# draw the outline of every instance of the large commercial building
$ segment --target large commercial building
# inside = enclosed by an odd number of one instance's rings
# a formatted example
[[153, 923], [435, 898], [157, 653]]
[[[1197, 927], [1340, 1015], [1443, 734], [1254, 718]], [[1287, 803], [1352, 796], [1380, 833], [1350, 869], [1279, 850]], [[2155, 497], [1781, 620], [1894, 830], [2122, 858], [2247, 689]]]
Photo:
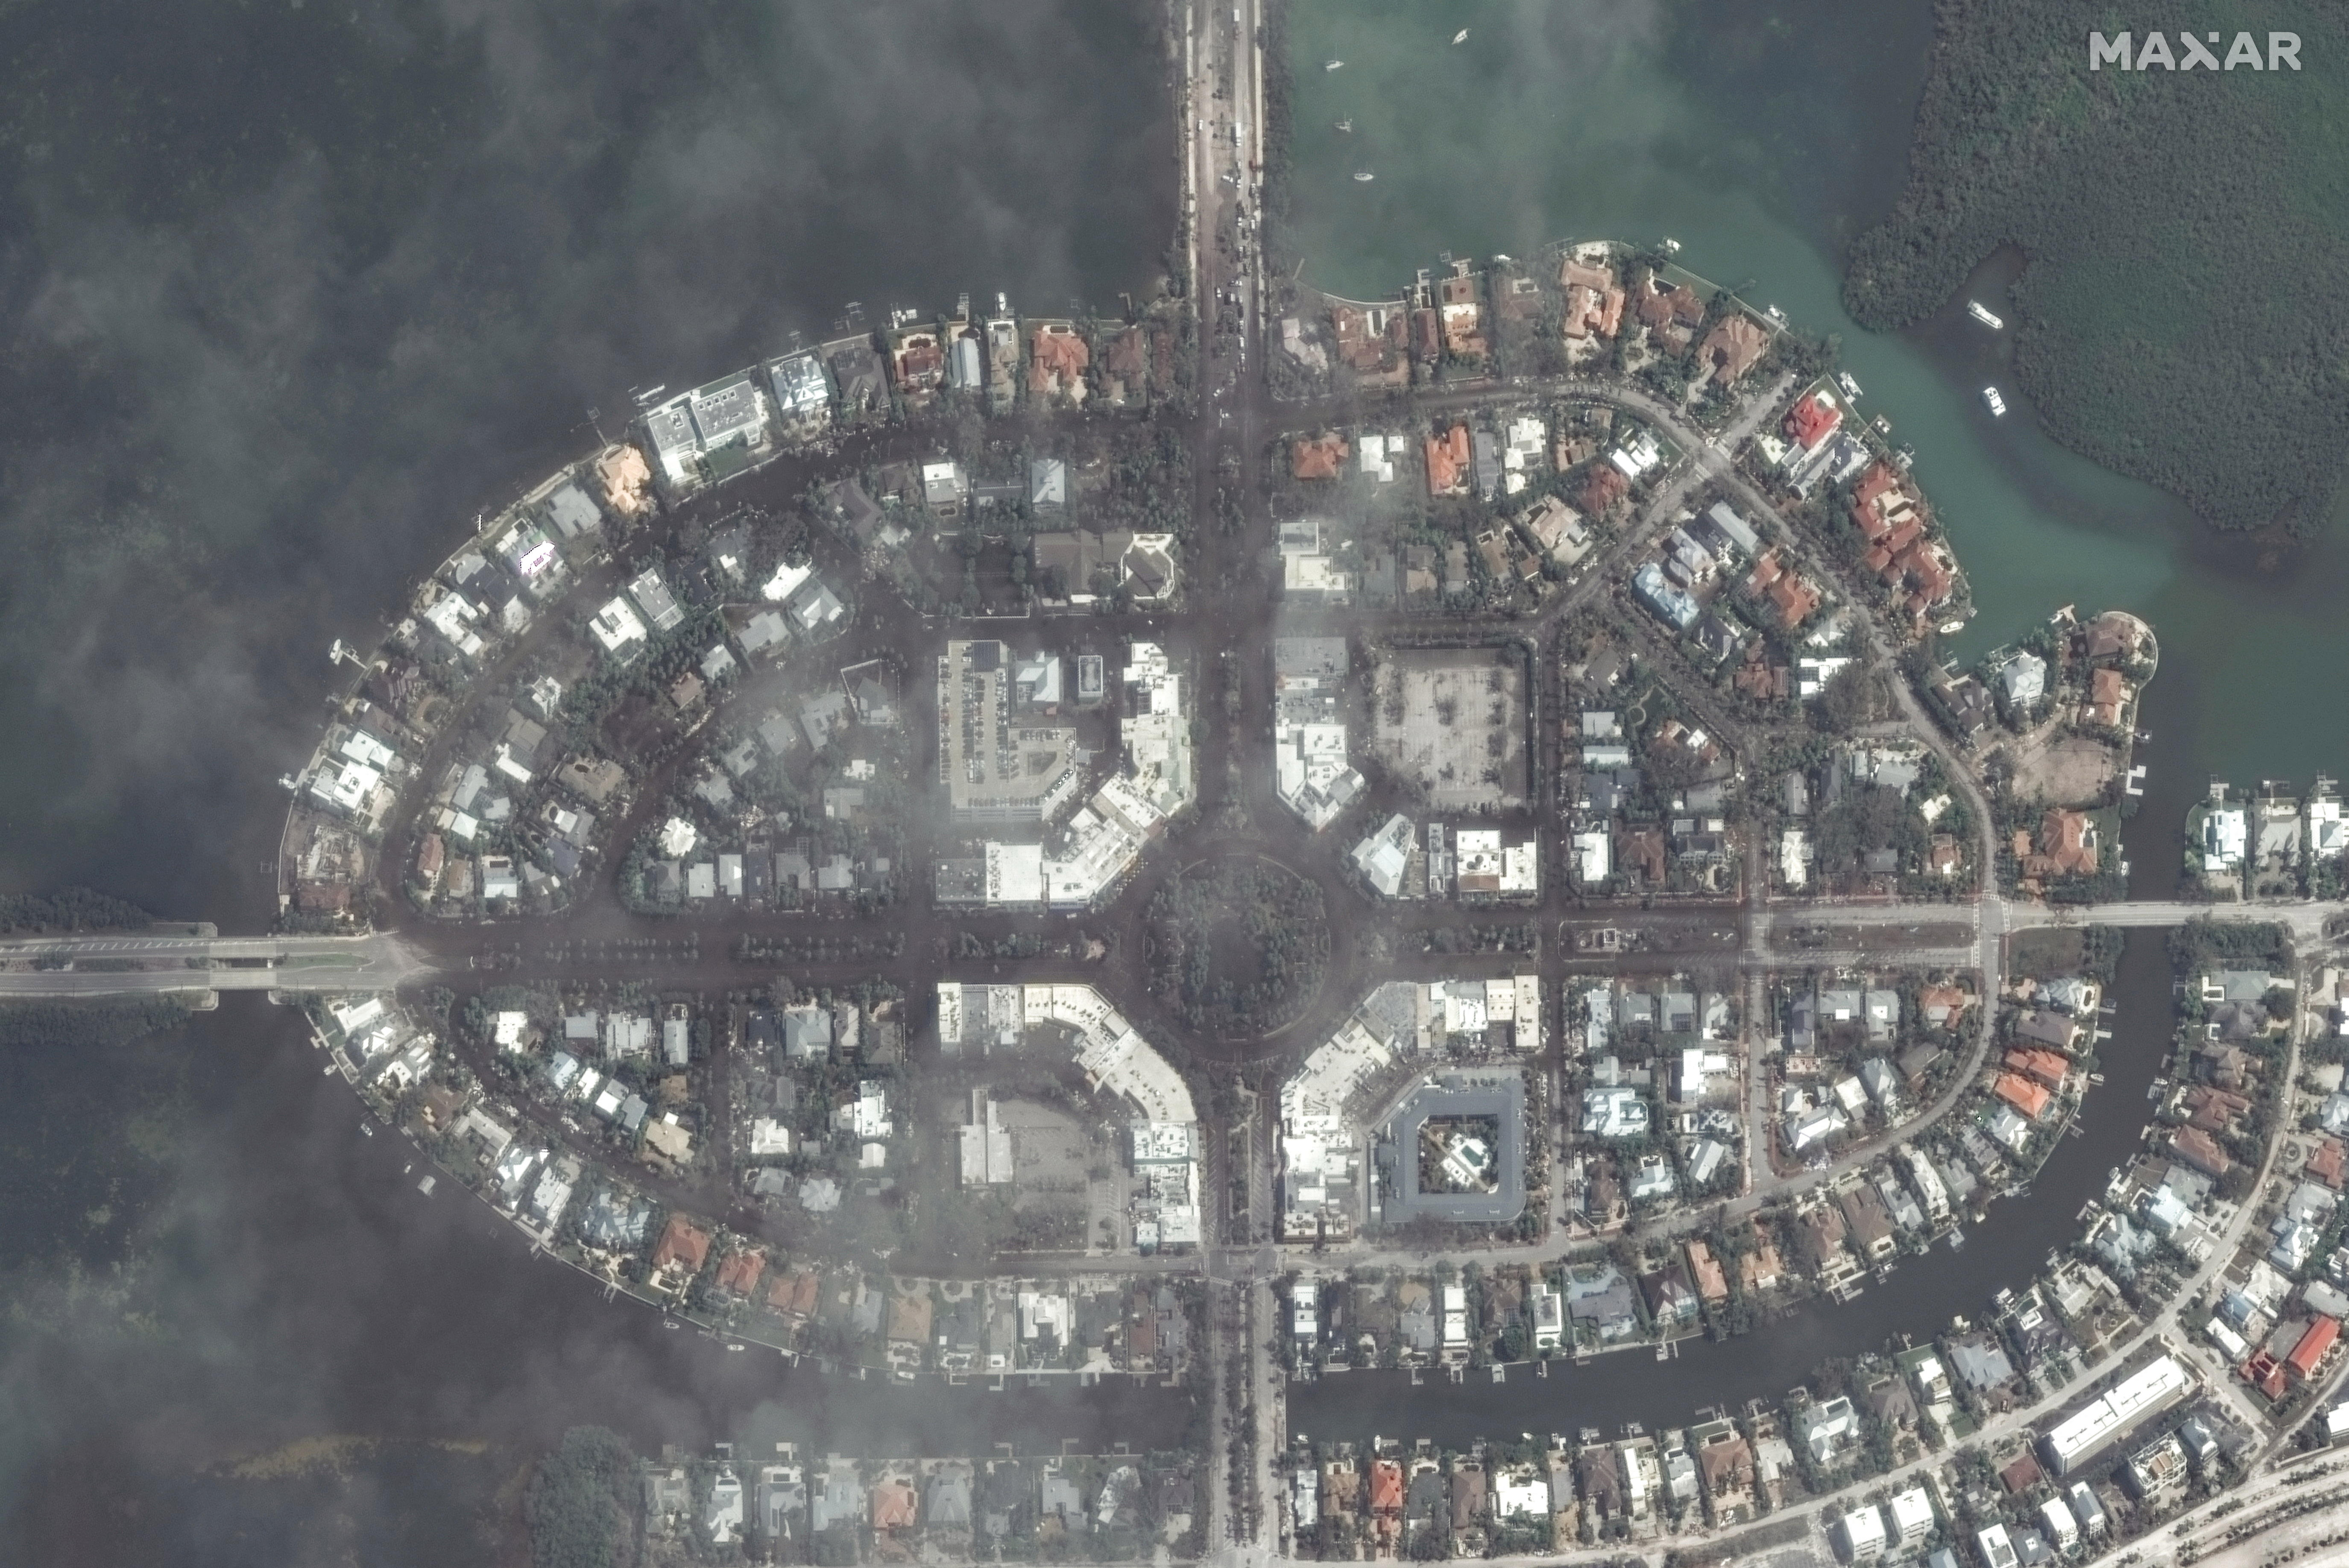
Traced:
[[2191, 1389], [2192, 1380], [2174, 1358], [2164, 1355], [2051, 1429], [2041, 1440], [2043, 1455], [2059, 1476], [2092, 1457], [2142, 1419], [2169, 1407]]
[[1076, 768], [1077, 731], [1053, 724], [1016, 722], [1012, 674], [1001, 643], [989, 640], [951, 640], [937, 666], [940, 777], [957, 817], [974, 820], [1037, 820], [1053, 818], [1074, 798], [1081, 779]]
[[1274, 645], [1276, 784], [1280, 800], [1317, 830], [1328, 826], [1361, 791], [1365, 780], [1349, 763], [1344, 704], [1349, 661], [1345, 639], [1338, 637], [1277, 638]]
[[[1040, 845], [987, 843], [982, 860], [941, 861], [936, 884], [938, 903], [1071, 911], [1086, 909], [1114, 888], [1170, 817], [1185, 808], [1195, 796], [1195, 777], [1182, 676], [1158, 645], [1131, 644], [1124, 677], [1128, 706], [1122, 730], [1125, 766]], [[1072, 766], [1064, 777], [1071, 794], [1081, 780]], [[985, 679], [1001, 676], [1001, 659], [996, 658]], [[942, 702], [951, 687], [942, 680]], [[989, 689], [999, 700], [1000, 682]], [[1015, 701], [1021, 685], [1015, 671]], [[957, 764], [943, 764], [951, 776]]]

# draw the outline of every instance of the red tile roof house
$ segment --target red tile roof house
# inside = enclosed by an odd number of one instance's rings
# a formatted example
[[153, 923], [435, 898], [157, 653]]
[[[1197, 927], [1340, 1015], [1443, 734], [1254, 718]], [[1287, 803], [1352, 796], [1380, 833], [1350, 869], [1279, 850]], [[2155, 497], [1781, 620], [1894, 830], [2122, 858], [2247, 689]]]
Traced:
[[2177, 1130], [2170, 1138], [2170, 1150], [2180, 1159], [2213, 1178], [2223, 1177], [2231, 1167], [2231, 1161], [2206, 1131], [2191, 1127]]
[[1992, 1093], [2034, 1120], [2038, 1119], [2045, 1109], [2050, 1099], [2049, 1091], [2045, 1088], [2008, 1073], [2001, 1072], [1996, 1080]]
[[1446, 496], [1465, 493], [1471, 458], [1471, 446], [1468, 429], [1464, 424], [1454, 425], [1444, 437], [1428, 438], [1425, 443], [1428, 490], [1432, 496]]
[[2060, 1089], [2070, 1067], [2068, 1059], [2054, 1051], [2033, 1048], [2009, 1049], [2005, 1057], [2005, 1066], [2024, 1076], [2035, 1079], [2051, 1089]]
[[1292, 477], [1299, 480], [1330, 480], [1336, 478], [1350, 455], [1350, 445], [1342, 436], [1332, 433], [1317, 439], [1300, 438], [1294, 443], [1292, 449]]
[[2023, 873], [2034, 877], [2054, 874], [2093, 874], [2098, 867], [2099, 857], [2091, 820], [2084, 812], [2053, 808], [2044, 814], [2040, 832], [2040, 851], [2034, 854], [2024, 849], [2021, 854]]
[[2128, 692], [2127, 685], [2119, 671], [2109, 667], [2095, 669], [2091, 677], [2090, 708], [2089, 717], [2093, 722], [2107, 727], [2119, 727], [2122, 707], [2127, 699]]
[[2252, 1102], [2246, 1097], [2222, 1089], [2198, 1085], [2187, 1089], [2180, 1105], [2189, 1112], [2189, 1126], [2214, 1133], [2232, 1131], [2239, 1119], [2251, 1109]]
[[1082, 337], [1071, 326], [1040, 325], [1031, 335], [1029, 385], [1031, 395], [1041, 397], [1065, 395], [1074, 399], [1082, 399], [1084, 374], [1090, 363], [1090, 352]]
[[1730, 386], [1745, 374], [1767, 348], [1768, 337], [1762, 328], [1744, 315], [1733, 312], [1716, 323], [1699, 349], [1703, 359], [1713, 366], [1713, 378], [1722, 387]]
[[1567, 293], [1563, 336], [1578, 340], [1592, 335], [1611, 339], [1619, 330], [1627, 294], [1607, 269], [1590, 267], [1568, 258], [1562, 265], [1560, 281]]
[[1817, 591], [1795, 573], [1779, 564], [1775, 549], [1763, 553], [1745, 584], [1749, 592], [1767, 601], [1777, 610], [1783, 630], [1793, 631], [1819, 608], [1821, 597]]
[[1915, 501], [1899, 484], [1892, 469], [1879, 461], [1868, 470], [1855, 491], [1849, 515], [1870, 544], [1879, 543], [1913, 512]]
[[2343, 1189], [2345, 1169], [2349, 1169], [2349, 1152], [2339, 1139], [2327, 1139], [2310, 1155], [2303, 1168], [2303, 1174], [2337, 1191]]
[[701, 1273], [710, 1243], [710, 1235], [691, 1224], [681, 1215], [670, 1214], [649, 1264], [656, 1277], [673, 1267], [680, 1271], [678, 1283], [680, 1288]]
[[1371, 1464], [1370, 1508], [1373, 1514], [1400, 1514], [1403, 1505], [1403, 1478], [1401, 1465], [1394, 1460], [1376, 1460]]
[[1657, 340], [1676, 350], [1684, 351], [1693, 340], [1692, 328], [1702, 322], [1706, 305], [1691, 288], [1678, 287], [1655, 288], [1651, 285], [1640, 287], [1637, 313], [1639, 319], [1651, 329]]
[[1816, 393], [1808, 393], [1799, 399], [1786, 416], [1784, 426], [1786, 434], [1806, 450], [1813, 449], [1838, 428], [1841, 418], [1840, 409]]
[[912, 1527], [916, 1521], [917, 1504], [914, 1488], [905, 1480], [892, 1479], [876, 1483], [870, 1491], [871, 1524], [877, 1532]]
[[2261, 1347], [2240, 1368], [2241, 1376], [2271, 1400], [2281, 1399], [2285, 1390], [2285, 1369], [2266, 1348]]
[[1630, 482], [1621, 472], [1610, 465], [1601, 464], [1593, 469], [1579, 492], [1576, 505], [1586, 516], [1595, 518], [1601, 516], [1629, 494]]
[[752, 1295], [764, 1271], [767, 1260], [763, 1252], [747, 1248], [730, 1253], [720, 1264], [715, 1276], [714, 1286], [719, 1293], [746, 1299]]
[[2340, 1326], [2338, 1320], [2329, 1315], [2320, 1314], [2314, 1317], [2284, 1364], [2296, 1383], [2304, 1383], [2313, 1377], [2315, 1372], [2337, 1341]]

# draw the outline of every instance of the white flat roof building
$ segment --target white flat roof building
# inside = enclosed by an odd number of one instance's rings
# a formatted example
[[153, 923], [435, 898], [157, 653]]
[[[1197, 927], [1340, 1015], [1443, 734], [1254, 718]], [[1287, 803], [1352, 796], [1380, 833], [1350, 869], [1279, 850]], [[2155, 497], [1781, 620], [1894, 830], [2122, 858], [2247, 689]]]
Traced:
[[1873, 1505], [1863, 1505], [1846, 1513], [1837, 1524], [1836, 1535], [1846, 1562], [1857, 1563], [1868, 1561], [1880, 1555], [1885, 1548], [1887, 1537], [1880, 1511]]
[[2041, 1440], [2044, 1454], [2059, 1476], [2093, 1455], [2131, 1426], [2186, 1394], [2192, 1382], [2175, 1358], [2165, 1355], [2123, 1381], [2113, 1389], [2049, 1431]]
[[1916, 1486], [1893, 1497], [1886, 1507], [1891, 1519], [1893, 1541], [1904, 1547], [1913, 1545], [1929, 1536], [1935, 1528], [1935, 1515], [1930, 1494], [1923, 1486]]
[[603, 606], [589, 622], [590, 633], [607, 653], [617, 655], [632, 645], [646, 641], [646, 626], [625, 596], [616, 596]]

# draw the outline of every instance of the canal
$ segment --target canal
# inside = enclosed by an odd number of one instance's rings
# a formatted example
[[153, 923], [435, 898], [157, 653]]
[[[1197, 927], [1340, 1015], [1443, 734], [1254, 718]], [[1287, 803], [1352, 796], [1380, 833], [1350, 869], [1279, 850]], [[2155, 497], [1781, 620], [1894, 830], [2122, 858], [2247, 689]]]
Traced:
[[[1530, 3], [1421, 5], [1396, 0], [1301, 0], [1293, 9], [1290, 55], [1297, 67], [1292, 235], [1306, 283], [1357, 298], [1391, 292], [1443, 253], [1530, 255], [1557, 238], [1679, 239], [1682, 263], [1840, 341], [1844, 362], [1905, 445], [1971, 579], [1978, 614], [1939, 655], [1968, 662], [2029, 630], [2059, 606], [2129, 608], [2151, 620], [2162, 640], [2162, 668], [2141, 709], [2148, 792], [2124, 830], [2133, 897], [2167, 897], [2178, 881], [2179, 824], [2211, 775], [2305, 778], [2349, 765], [2340, 727], [2306, 722], [2300, 671], [2349, 666], [2349, 621], [2335, 610], [2349, 578], [2340, 527], [2298, 546], [2210, 533], [2168, 496], [2100, 469], [2048, 440], [2011, 383], [2007, 340], [1965, 316], [1968, 296], [2001, 309], [2021, 258], [1989, 256], [1941, 312], [1901, 335], [1865, 334], [1841, 310], [1839, 251], [1898, 195], [1931, 28], [1929, 4], [1588, 10]], [[2101, 1085], [2025, 1198], [1999, 1201], [1962, 1249], [1909, 1260], [1847, 1305], [1810, 1302], [1726, 1344], [1695, 1342], [1664, 1364], [1640, 1350], [1493, 1384], [1409, 1386], [1406, 1375], [1347, 1371], [1293, 1391], [1291, 1429], [1321, 1439], [1389, 1434], [1437, 1439], [1685, 1421], [1697, 1408], [1781, 1394], [1823, 1359], [1940, 1330], [1953, 1313], [1980, 1315], [1997, 1289], [2023, 1284], [2078, 1233], [2078, 1212], [2137, 1146], [2172, 1022], [2165, 942], [2147, 931], [2124, 948]], [[2010, 414], [1993, 419], [1979, 394], [1990, 383], [2006, 386]]]
[[1921, 1340], [1945, 1327], [1953, 1313], [1981, 1320], [1997, 1289], [2023, 1284], [2079, 1233], [2078, 1211], [2139, 1146], [2149, 1089], [2166, 1055], [2170, 1033], [2166, 944], [2158, 931], [2131, 934], [2119, 963], [2112, 1039], [2099, 1047], [2106, 1084], [2092, 1088], [2076, 1124], [2081, 1134], [2062, 1140], [2025, 1196], [1997, 1200], [1959, 1251], [1940, 1244], [1923, 1256], [1904, 1258], [1885, 1280], [1869, 1280], [1859, 1296], [1840, 1305], [1816, 1297], [1729, 1341], [1685, 1340], [1673, 1358], [1660, 1364], [1644, 1346], [1574, 1364], [1554, 1363], [1546, 1379], [1530, 1365], [1512, 1366], [1500, 1386], [1478, 1370], [1455, 1386], [1436, 1373], [1414, 1388], [1408, 1373], [1355, 1370], [1290, 1387], [1290, 1429], [1320, 1439], [1361, 1439], [1373, 1433], [1456, 1445], [1476, 1437], [1615, 1428], [1635, 1420], [1652, 1429], [1683, 1424], [1701, 1408], [1776, 1398], [1798, 1383], [1822, 1361], [1885, 1346], [1904, 1335]]

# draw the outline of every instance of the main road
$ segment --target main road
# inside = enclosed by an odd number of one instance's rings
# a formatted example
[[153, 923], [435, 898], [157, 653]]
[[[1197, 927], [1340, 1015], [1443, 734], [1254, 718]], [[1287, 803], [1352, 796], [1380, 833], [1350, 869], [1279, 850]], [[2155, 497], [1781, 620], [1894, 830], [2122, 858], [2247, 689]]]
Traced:
[[398, 935], [386, 932], [359, 936], [300, 935], [237, 937], [121, 933], [63, 938], [0, 940], [0, 997], [83, 997], [230, 990], [353, 991], [391, 990], [420, 981], [435, 972], [432, 965]]

